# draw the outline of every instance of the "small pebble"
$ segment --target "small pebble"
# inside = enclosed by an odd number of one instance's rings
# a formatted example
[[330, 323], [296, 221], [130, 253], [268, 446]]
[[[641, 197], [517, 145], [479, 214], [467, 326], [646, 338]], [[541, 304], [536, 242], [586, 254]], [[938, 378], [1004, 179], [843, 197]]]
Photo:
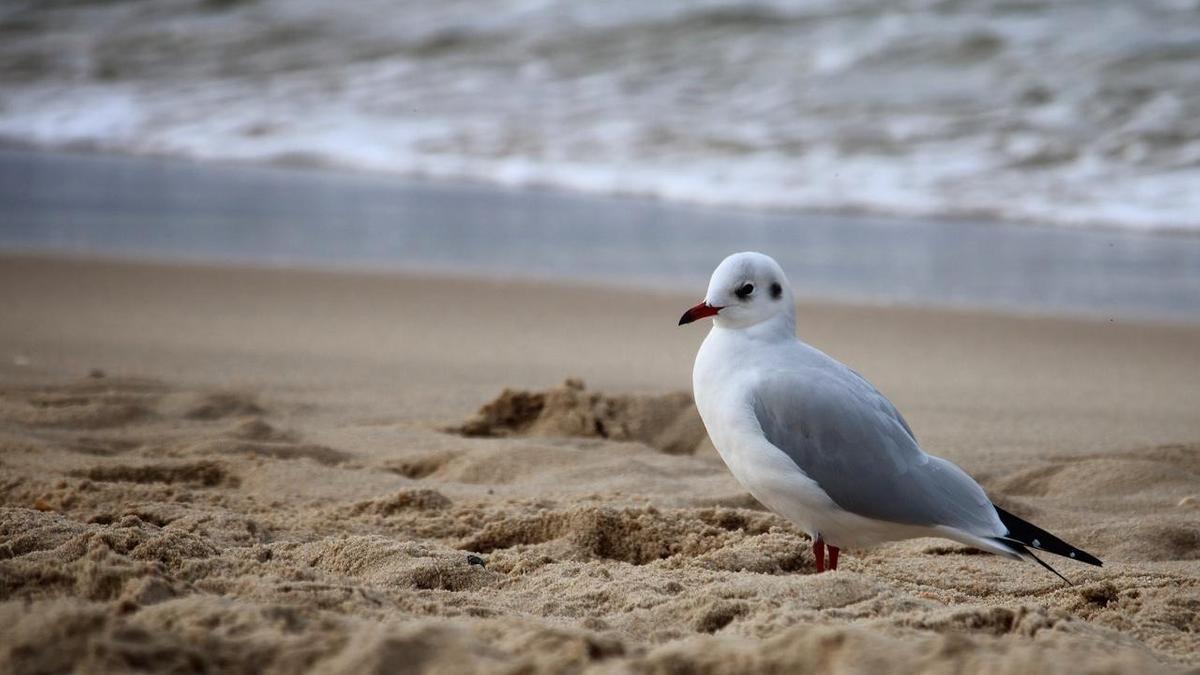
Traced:
[[1196, 496], [1188, 496], [1183, 498], [1178, 502], [1177, 507], [1200, 507], [1200, 499]]
[[467, 561], [469, 565], [477, 565], [481, 567], [486, 567], [486, 563], [484, 559], [476, 555], [468, 554], [467, 557]]
[[88, 378], [99, 379], [106, 377], [106, 372], [98, 368], [94, 368], [89, 371]]

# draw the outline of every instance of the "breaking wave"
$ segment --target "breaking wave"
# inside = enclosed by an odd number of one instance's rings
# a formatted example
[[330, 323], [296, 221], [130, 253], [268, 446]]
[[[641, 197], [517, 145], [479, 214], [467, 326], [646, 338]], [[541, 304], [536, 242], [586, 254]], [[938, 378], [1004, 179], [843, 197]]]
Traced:
[[598, 193], [639, 195], [711, 205], [1044, 222], [1056, 224], [1189, 231], [1200, 226], [1200, 4], [1182, 0], [1123, 3], [981, 0], [760, 2], [473, 0], [427, 3], [373, 0], [336, 4], [310, 0], [164, 0], [160, 2], [65, 1], [8, 3], [0, 11], [0, 136], [12, 143], [228, 160], [341, 167], [518, 185], [547, 185]]

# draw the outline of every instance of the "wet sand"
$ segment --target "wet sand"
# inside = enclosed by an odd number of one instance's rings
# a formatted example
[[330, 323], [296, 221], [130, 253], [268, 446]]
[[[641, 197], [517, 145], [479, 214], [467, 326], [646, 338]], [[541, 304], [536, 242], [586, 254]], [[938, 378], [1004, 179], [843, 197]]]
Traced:
[[1200, 328], [1120, 321], [1076, 321], [976, 313], [804, 303], [798, 311], [801, 335], [870, 378], [899, 405], [927, 449], [957, 462], [979, 479], [996, 501], [1106, 560], [1102, 570], [1055, 559], [1072, 588], [1039, 568], [974, 553], [948, 541], [920, 540], [846, 553], [839, 572], [815, 576], [806, 538], [746, 496], [708, 446], [686, 401], [692, 358], [706, 328], [674, 326], [679, 314], [700, 295], [541, 283], [492, 283], [465, 279], [7, 257], [0, 263], [0, 663], [11, 672], [155, 670], [245, 672], [390, 672], [407, 666], [437, 671], [876, 672], [1179, 671], [1200, 664]]

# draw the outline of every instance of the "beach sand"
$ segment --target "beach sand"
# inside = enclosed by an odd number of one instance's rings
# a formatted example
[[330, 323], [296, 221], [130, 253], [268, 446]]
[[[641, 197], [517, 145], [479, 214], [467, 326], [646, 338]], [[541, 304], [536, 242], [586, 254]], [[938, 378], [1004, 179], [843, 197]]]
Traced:
[[866, 375], [902, 409], [926, 449], [961, 464], [1002, 505], [1104, 559], [1103, 569], [1052, 559], [1072, 587], [1038, 567], [980, 554], [943, 540], [916, 540], [845, 553], [839, 571], [816, 576], [807, 538], [745, 495], [708, 444], [688, 397], [692, 359], [707, 327], [674, 325], [702, 293], [427, 277], [5, 257], [0, 270], [0, 671], [363, 672], [1031, 672], [1167, 672], [1200, 669], [1200, 327], [803, 303], [798, 311], [801, 336]]

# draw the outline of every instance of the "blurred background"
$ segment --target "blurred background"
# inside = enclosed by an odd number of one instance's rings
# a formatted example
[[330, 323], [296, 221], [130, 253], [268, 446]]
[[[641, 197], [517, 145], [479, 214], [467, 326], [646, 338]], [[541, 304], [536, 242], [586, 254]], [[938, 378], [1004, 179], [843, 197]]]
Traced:
[[1200, 322], [1200, 3], [1195, 0], [1063, 1], [1039, 0], [812, 0], [782, 1], [487, 0], [319, 2], [312, 0], [1, 0], [0, 13], [0, 246], [20, 250], [554, 278], [695, 289], [725, 253], [755, 247], [781, 259], [802, 296]]

